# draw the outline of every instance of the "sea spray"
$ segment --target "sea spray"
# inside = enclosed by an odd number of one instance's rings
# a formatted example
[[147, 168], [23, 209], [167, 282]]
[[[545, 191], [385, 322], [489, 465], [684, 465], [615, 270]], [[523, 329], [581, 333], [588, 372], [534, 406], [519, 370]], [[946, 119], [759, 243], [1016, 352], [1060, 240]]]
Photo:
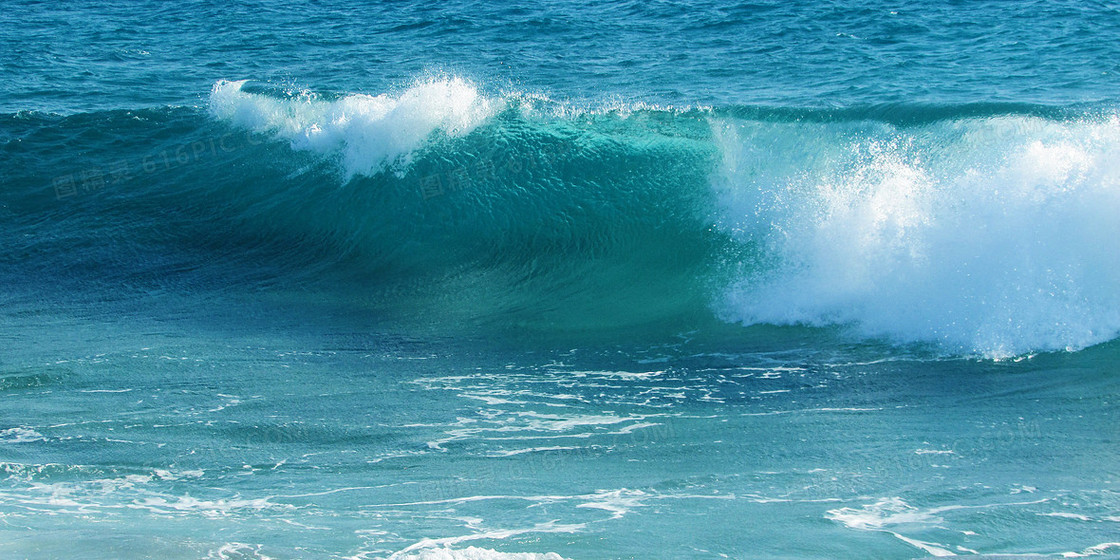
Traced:
[[722, 197], [721, 226], [744, 243], [762, 244], [764, 258], [746, 264], [718, 308], [727, 319], [749, 323], [849, 324], [859, 333], [905, 342], [934, 341], [950, 351], [1001, 357], [1039, 350], [1077, 349], [1112, 339], [1120, 329], [1120, 155], [1120, 121], [1115, 118], [1058, 121], [1028, 116], [1002, 116], [938, 121], [905, 128], [877, 122], [819, 123], [767, 123], [729, 119], [712, 121], [725, 158], [713, 182]]
[[351, 94], [327, 101], [312, 92], [300, 91], [286, 98], [242, 91], [248, 80], [217, 82], [211, 90], [209, 108], [213, 114], [256, 132], [270, 132], [289, 140], [294, 149], [341, 153], [347, 176], [370, 175], [389, 167], [401, 170], [407, 166], [412, 152], [421, 147], [432, 134], [438, 132], [451, 136], [464, 136], [499, 109], [498, 103], [481, 95], [473, 85], [459, 78], [420, 80], [398, 95], [384, 94], [377, 95]]

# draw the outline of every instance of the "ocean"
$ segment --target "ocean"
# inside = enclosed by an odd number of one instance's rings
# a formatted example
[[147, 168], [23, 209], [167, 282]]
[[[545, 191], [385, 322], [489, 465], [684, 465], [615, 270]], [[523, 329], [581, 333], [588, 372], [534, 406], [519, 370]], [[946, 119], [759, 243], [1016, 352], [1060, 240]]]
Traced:
[[1120, 39], [1120, 6], [1110, 2], [615, 2], [448, 2], [5, 0], [0, 18], [0, 558], [483, 560], [703, 559], [1120, 558]]

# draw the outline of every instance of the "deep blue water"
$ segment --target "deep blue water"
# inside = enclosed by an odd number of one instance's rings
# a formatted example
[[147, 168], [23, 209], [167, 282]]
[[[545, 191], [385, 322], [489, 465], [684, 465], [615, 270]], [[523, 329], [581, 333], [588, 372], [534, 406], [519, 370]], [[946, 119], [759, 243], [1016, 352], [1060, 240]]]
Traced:
[[1109, 557], [1120, 555], [1120, 372], [1120, 6], [1087, 2], [826, 3], [509, 3], [8, 2], [0, 16], [0, 558], [338, 558], [451, 559]]

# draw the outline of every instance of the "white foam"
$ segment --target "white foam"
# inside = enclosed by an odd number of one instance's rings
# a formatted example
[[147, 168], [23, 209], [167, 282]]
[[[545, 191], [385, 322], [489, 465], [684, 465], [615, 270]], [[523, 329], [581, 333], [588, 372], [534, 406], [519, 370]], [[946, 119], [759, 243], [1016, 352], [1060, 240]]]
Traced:
[[244, 559], [267, 560], [273, 560], [259, 551], [263, 546], [236, 542], [224, 544], [217, 549], [209, 551], [206, 557], [207, 560], [237, 560]]
[[29, 428], [18, 427], [2, 430], [0, 430], [0, 443], [25, 443], [39, 441], [46, 441], [45, 436]]
[[920, 549], [935, 557], [950, 557], [957, 556], [956, 554], [935, 544], [906, 537], [897, 533], [889, 532], [895, 537], [910, 545]]
[[220, 517], [243, 511], [259, 511], [273, 509], [294, 509], [294, 506], [270, 502], [267, 498], [253, 499], [234, 498], [213, 500], [200, 500], [189, 496], [176, 496], [172, 500], [162, 496], [146, 497], [135, 500], [125, 507], [133, 509], [140, 509], [160, 514], [183, 513], [195, 513], [212, 518]]
[[648, 497], [645, 493], [639, 490], [618, 489], [609, 491], [601, 491], [585, 497], [590, 500], [575, 506], [581, 508], [600, 509], [611, 513], [611, 519], [621, 519], [634, 508], [645, 506], [644, 502]]
[[919, 510], [897, 497], [883, 499], [859, 508], [841, 508], [828, 511], [826, 517], [853, 529], [869, 531], [880, 531], [891, 535], [905, 543], [936, 557], [957, 556], [944, 545], [908, 537], [894, 530], [898, 526], [922, 529], [939, 525], [943, 520], [935, 514], [945, 511], [959, 508], [959, 506], [951, 506], [927, 510]]
[[587, 376], [641, 380], [646, 380], [665, 374], [664, 370], [639, 372], [621, 371], [571, 371], [566, 373], [574, 377], [587, 377]]
[[529, 453], [560, 451], [582, 451], [587, 449], [586, 447], [568, 446], [543, 446], [539, 447], [534, 447], [501, 451], [489, 454], [490, 457], [509, 457]]
[[1116, 548], [1120, 548], [1120, 542], [1107, 542], [1092, 546], [1080, 552], [1068, 552], [1062, 553], [1062, 556], [1068, 558], [1075, 558], [1086, 557], [1105, 554], [1111, 549]]
[[860, 508], [841, 508], [828, 511], [826, 517], [853, 529], [864, 530], [882, 530], [888, 527], [904, 524], [934, 525], [942, 521], [939, 517], [935, 516], [933, 512], [920, 510], [911, 506], [898, 497], [891, 497], [882, 499], [872, 504], [866, 505]]
[[713, 129], [724, 153], [723, 166], [714, 183], [723, 203], [718, 225], [743, 243], [758, 247], [763, 257], [744, 267], [738, 282], [728, 290], [720, 310], [728, 320], [748, 323], [850, 325], [863, 335], [908, 342], [935, 341], [951, 351], [1001, 358], [1037, 351], [1079, 349], [1115, 338], [1120, 331], [1120, 144], [1120, 118], [1097, 122], [1059, 122], [1027, 117], [1002, 117], [945, 122], [905, 129], [870, 123], [761, 123], [713, 120]]
[[468, 547], [462, 549], [440, 548], [427, 549], [404, 555], [392, 555], [392, 560], [564, 560], [561, 556], [555, 553], [509, 553], [476, 547]]
[[[528, 528], [484, 530], [463, 536], [430, 539], [425, 539], [390, 556], [390, 560], [487, 560], [492, 558], [499, 560], [556, 560], [561, 558], [553, 553], [551, 555], [505, 556], [492, 550], [473, 547], [462, 549], [451, 549], [453, 545], [476, 540], [502, 540], [526, 534], [541, 533], [577, 533], [585, 528], [585, 524], [563, 524], [554, 522], [540, 523]], [[475, 554], [475, 556], [460, 556], [463, 554]], [[499, 556], [488, 556], [495, 553]]]
[[309, 92], [285, 99], [242, 91], [246, 81], [219, 81], [212, 88], [208, 107], [213, 115], [255, 132], [268, 133], [289, 141], [293, 148], [340, 156], [347, 176], [371, 175], [390, 168], [400, 171], [407, 167], [413, 152], [421, 148], [437, 132], [453, 137], [466, 135], [497, 111], [502, 103], [481, 95], [473, 85], [459, 78], [420, 80], [398, 95], [383, 94], [377, 95], [351, 94], [336, 100], [326, 100]]
[[1081, 514], [1066, 512], [1050, 512], [1046, 513], [1038, 513], [1035, 515], [1050, 517], [1061, 518], [1082, 521], [1095, 521], [1091, 517]]

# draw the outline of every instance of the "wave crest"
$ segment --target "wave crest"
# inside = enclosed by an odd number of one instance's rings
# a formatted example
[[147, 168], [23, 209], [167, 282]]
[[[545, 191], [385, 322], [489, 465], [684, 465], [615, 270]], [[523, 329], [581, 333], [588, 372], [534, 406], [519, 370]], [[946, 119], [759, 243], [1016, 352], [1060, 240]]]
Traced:
[[378, 95], [350, 94], [334, 100], [306, 91], [286, 96], [273, 96], [244, 90], [248, 81], [219, 81], [212, 87], [208, 108], [213, 115], [255, 132], [267, 132], [290, 141], [294, 149], [341, 155], [347, 179], [357, 175], [373, 175], [388, 168], [407, 169], [413, 153], [437, 132], [453, 137], [466, 135], [501, 108], [502, 103], [481, 95], [473, 85], [460, 78], [420, 80], [398, 95], [382, 94]]

